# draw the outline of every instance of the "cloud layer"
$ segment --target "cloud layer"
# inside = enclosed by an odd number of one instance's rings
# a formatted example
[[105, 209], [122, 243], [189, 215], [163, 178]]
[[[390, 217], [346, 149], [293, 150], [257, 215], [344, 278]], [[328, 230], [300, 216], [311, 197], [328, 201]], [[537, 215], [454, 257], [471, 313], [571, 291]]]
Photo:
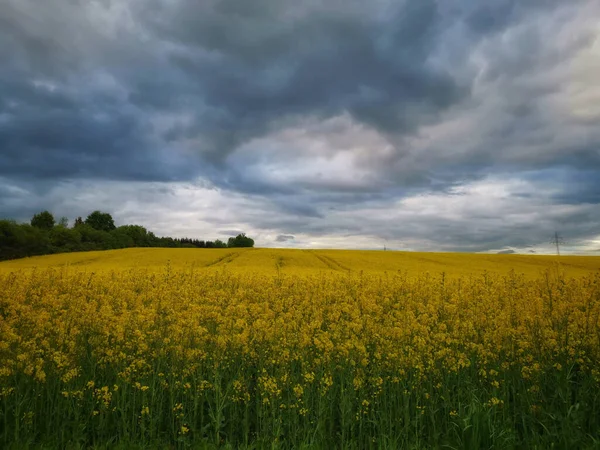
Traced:
[[241, 230], [257, 237], [257, 245], [360, 247], [436, 250], [500, 251], [549, 251], [548, 240], [557, 228], [577, 253], [600, 248], [600, 39], [600, 5], [595, 1], [530, 1], [418, 0], [361, 2], [264, 0], [254, 1], [131, 0], [65, 1], [5, 0], [0, 10], [0, 216], [26, 220], [39, 209], [50, 208], [58, 215], [84, 215], [97, 207], [112, 212], [118, 222], [140, 222], [162, 234], [214, 237]]

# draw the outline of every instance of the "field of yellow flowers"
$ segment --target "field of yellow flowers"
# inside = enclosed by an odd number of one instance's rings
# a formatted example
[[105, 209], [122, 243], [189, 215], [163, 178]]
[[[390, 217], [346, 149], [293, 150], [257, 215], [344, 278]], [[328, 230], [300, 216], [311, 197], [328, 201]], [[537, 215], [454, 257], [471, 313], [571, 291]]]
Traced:
[[132, 249], [31, 258], [0, 264], [0, 448], [566, 448], [600, 447], [600, 258], [566, 257], [281, 250], [193, 250]]

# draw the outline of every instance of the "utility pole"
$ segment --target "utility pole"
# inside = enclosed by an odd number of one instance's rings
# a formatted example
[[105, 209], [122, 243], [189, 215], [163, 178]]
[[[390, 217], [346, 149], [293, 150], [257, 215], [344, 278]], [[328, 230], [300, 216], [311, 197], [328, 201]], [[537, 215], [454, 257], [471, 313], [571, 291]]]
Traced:
[[560, 256], [560, 245], [564, 245], [564, 241], [557, 231], [555, 231], [555, 234], [553, 238], [550, 242], [550, 243], [555, 245], [556, 246], [557, 256]]

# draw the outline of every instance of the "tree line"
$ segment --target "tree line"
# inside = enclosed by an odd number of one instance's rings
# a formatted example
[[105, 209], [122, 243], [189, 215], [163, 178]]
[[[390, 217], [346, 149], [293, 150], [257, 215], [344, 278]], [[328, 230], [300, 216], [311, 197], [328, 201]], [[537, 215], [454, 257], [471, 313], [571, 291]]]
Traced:
[[217, 239], [213, 241], [185, 238], [159, 237], [141, 225], [125, 225], [117, 227], [110, 213], [95, 211], [88, 215], [85, 220], [80, 217], [76, 218], [72, 227], [69, 227], [68, 219], [64, 217], [57, 222], [50, 211], [44, 211], [34, 215], [29, 223], [18, 223], [13, 220], [0, 220], [0, 260], [13, 259], [32, 256], [56, 253], [84, 251], [117, 249], [133, 247], [197, 248], [254, 247], [254, 240], [244, 234], [229, 238], [228, 243]]

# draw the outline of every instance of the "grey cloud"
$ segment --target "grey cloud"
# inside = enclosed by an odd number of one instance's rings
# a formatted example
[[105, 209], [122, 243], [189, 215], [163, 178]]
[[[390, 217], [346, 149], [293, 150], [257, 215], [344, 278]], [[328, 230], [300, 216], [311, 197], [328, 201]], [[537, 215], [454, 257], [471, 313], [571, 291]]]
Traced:
[[225, 230], [220, 230], [217, 232], [221, 235], [230, 236], [236, 236], [245, 232], [235, 229], [227, 229]]
[[[372, 2], [212, 1], [172, 0], [91, 2], [7, 0], [0, 9], [0, 214], [24, 218], [47, 204], [69, 213], [77, 209], [47, 191], [58, 186], [97, 181], [164, 183], [168, 192], [151, 189], [163, 201], [176, 204], [172, 187], [203, 179], [204, 186], [259, 206], [210, 219], [216, 230], [267, 230], [273, 243], [292, 232], [300, 243], [304, 236], [360, 235], [447, 249], [477, 250], [515, 248], [547, 240], [541, 236], [562, 225], [578, 240], [596, 236], [600, 198], [599, 110], [589, 101], [597, 94], [589, 76], [597, 30], [591, 25], [600, 13], [594, 1], [492, 0]], [[457, 188], [513, 177], [528, 183], [505, 194], [515, 207], [504, 212], [465, 207], [461, 217], [425, 213], [415, 207], [412, 217], [397, 210], [399, 201], [422, 195], [471, 198], [475, 193], [460, 194]], [[121, 199], [98, 198], [101, 205], [121, 209]], [[526, 215], [538, 202], [547, 207], [534, 218]], [[127, 209], [126, 218], [147, 220], [150, 216]], [[135, 196], [140, 205], [153, 200]]]
[[[302, 216], [275, 209], [270, 201], [261, 196], [247, 196], [208, 188], [177, 184], [166, 190], [162, 184], [141, 182], [138, 187], [127, 182], [91, 181], [48, 185], [46, 191], [35, 197], [36, 201], [29, 204], [27, 214], [19, 216], [14, 214], [23, 209], [19, 199], [31, 198], [31, 193], [22, 187], [0, 182], [0, 211], [22, 220], [28, 220], [34, 212], [48, 208], [58, 217], [64, 215], [70, 218], [88, 214], [91, 208], [111, 211], [117, 223], [140, 223], [160, 235], [171, 235], [214, 239], [223, 233], [243, 230], [256, 239], [259, 246], [286, 242], [297, 247], [308, 241], [319, 243], [313, 245], [352, 248], [381, 248], [385, 242], [389, 249], [404, 249], [458, 251], [484, 251], [495, 248], [512, 248], [526, 253], [534, 243], [537, 252], [552, 252], [550, 241], [556, 228], [562, 233], [570, 249], [585, 249], [585, 242], [591, 236], [599, 238], [597, 225], [600, 221], [600, 210], [592, 205], [552, 206], [547, 197], [536, 185], [529, 186], [533, 196], [516, 202], [496, 194], [491, 197], [469, 193], [448, 198], [443, 192], [423, 197], [413, 196], [411, 202], [399, 204], [388, 201], [370, 202], [366, 210], [349, 208], [329, 213], [325, 219]], [[497, 209], [498, 215], [504, 218], [501, 222], [490, 214], [488, 219], [472, 219], [470, 210]], [[11, 192], [15, 202], [5, 202], [4, 192]], [[282, 240], [293, 235], [293, 240]], [[500, 179], [492, 184], [499, 185]], [[484, 188], [487, 182], [480, 182]]]
[[600, 169], [595, 169], [593, 164], [589, 164], [587, 168], [575, 168], [563, 165], [548, 169], [540, 170], [524, 174], [523, 178], [536, 183], [543, 189], [550, 193], [552, 199], [555, 203], [576, 205], [577, 204], [600, 204]]
[[[390, 133], [413, 129], [422, 121], [462, 98], [468, 92], [444, 72], [428, 65], [427, 57], [435, 46], [439, 19], [434, 1], [408, 1], [384, 21], [376, 15], [380, 13], [370, 5], [354, 3], [344, 10], [333, 9], [325, 4], [309, 4], [298, 7], [294, 2], [262, 1], [261, 14], [251, 14], [241, 2], [232, 2], [227, 5], [181, 1], [146, 14], [149, 26], [159, 37], [174, 39], [179, 45], [169, 52], [171, 61], [201, 86], [199, 94], [202, 104], [212, 113], [169, 135], [170, 139], [185, 138], [196, 135], [204, 138], [198, 149], [211, 161], [218, 164], [241, 143], [271, 130], [277, 120], [306, 115], [325, 118], [348, 112], [358, 121]], [[289, 20], [288, 9], [297, 13]]]
[[476, 0], [472, 0], [463, 3], [458, 9], [464, 21], [473, 32], [484, 34], [488, 34], [496, 32], [501, 32], [515, 23], [530, 18], [541, 10], [553, 8], [562, 3], [560, 0], [528, 0], [526, 3], [518, 0], [491, 0], [484, 2], [480, 2]]
[[[379, 131], [397, 148], [390, 157], [394, 163], [381, 159], [380, 166], [394, 168], [387, 179], [415, 185], [428, 186], [427, 168], [406, 165], [410, 152], [397, 137], [414, 132], [420, 126], [439, 120], [440, 113], [468, 97], [471, 80], [458, 80], [445, 69], [430, 62], [449, 24], [443, 7], [432, 1], [408, 0], [404, 3], [367, 5], [359, 1], [342, 5], [307, 2], [303, 4], [265, 0], [251, 7], [239, 1], [197, 3], [192, 1], [152, 2], [152, 8], [133, 1], [123, 2], [133, 24], [112, 18], [119, 40], [103, 33], [100, 13], [119, 17], [116, 3], [99, 4], [96, 10], [78, 3], [70, 7], [59, 0], [52, 0], [44, 9], [33, 11], [31, 2], [9, 2], [3, 11], [4, 21], [10, 24], [4, 31], [18, 45], [4, 48], [16, 68], [19, 55], [31, 63], [19, 76], [32, 78], [42, 71], [32, 63], [46, 57], [74, 81], [72, 74], [101, 69], [110, 73], [128, 94], [125, 100], [109, 102], [97, 97], [86, 99], [79, 94], [71, 98], [53, 94], [54, 101], [68, 102], [73, 114], [55, 114], [51, 132], [40, 129], [41, 138], [48, 139], [49, 169], [42, 175], [62, 177], [69, 171], [64, 156], [86, 152], [102, 162], [111, 151], [121, 153], [122, 178], [151, 180], [180, 179], [203, 175], [219, 186], [251, 192], [295, 191], [294, 187], [245, 183], [235, 150], [245, 142], [273, 131], [284, 120], [292, 123], [305, 116], [323, 119], [346, 113], [359, 123]], [[517, 23], [524, 13], [516, 2], [496, 1], [483, 6], [465, 1], [453, 12], [481, 34]], [[171, 148], [185, 147], [202, 155], [204, 164], [188, 160], [179, 177], [160, 171], [171, 168], [160, 161], [153, 166], [127, 171], [129, 157], [135, 160], [131, 165], [138, 167], [142, 158], [151, 166], [156, 156], [151, 149], [165, 146]], [[192, 119], [158, 132], [162, 141], [147, 138], [152, 132], [149, 113], [189, 114]], [[72, 176], [88, 176], [87, 159], [75, 156], [70, 166]], [[42, 112], [49, 108], [38, 103], [41, 96], [24, 91], [17, 99]], [[105, 124], [89, 123], [91, 111], [111, 115], [115, 120]], [[106, 171], [96, 170], [96, 175], [109, 177], [114, 160], [109, 159]], [[86, 138], [69, 136], [71, 122]], [[17, 172], [31, 169], [9, 159], [4, 166], [16, 165]], [[67, 31], [79, 36], [81, 44], [70, 42]], [[37, 128], [41, 125], [33, 119], [22, 127]], [[47, 45], [41, 57], [34, 48]], [[491, 162], [490, 157], [483, 157], [479, 167]], [[535, 53], [515, 50], [514, 54], [525, 55]], [[147, 47], [153, 47], [155, 56], [148, 55]], [[12, 120], [6, 126], [19, 128]], [[34, 145], [31, 159], [37, 157]], [[324, 183], [321, 192], [331, 187]], [[527, 9], [539, 7], [539, 1]], [[53, 164], [61, 169], [53, 173]]]
[[295, 236], [293, 235], [288, 235], [280, 234], [282, 235], [278, 235], [275, 240], [277, 242], [287, 242], [295, 239]]

